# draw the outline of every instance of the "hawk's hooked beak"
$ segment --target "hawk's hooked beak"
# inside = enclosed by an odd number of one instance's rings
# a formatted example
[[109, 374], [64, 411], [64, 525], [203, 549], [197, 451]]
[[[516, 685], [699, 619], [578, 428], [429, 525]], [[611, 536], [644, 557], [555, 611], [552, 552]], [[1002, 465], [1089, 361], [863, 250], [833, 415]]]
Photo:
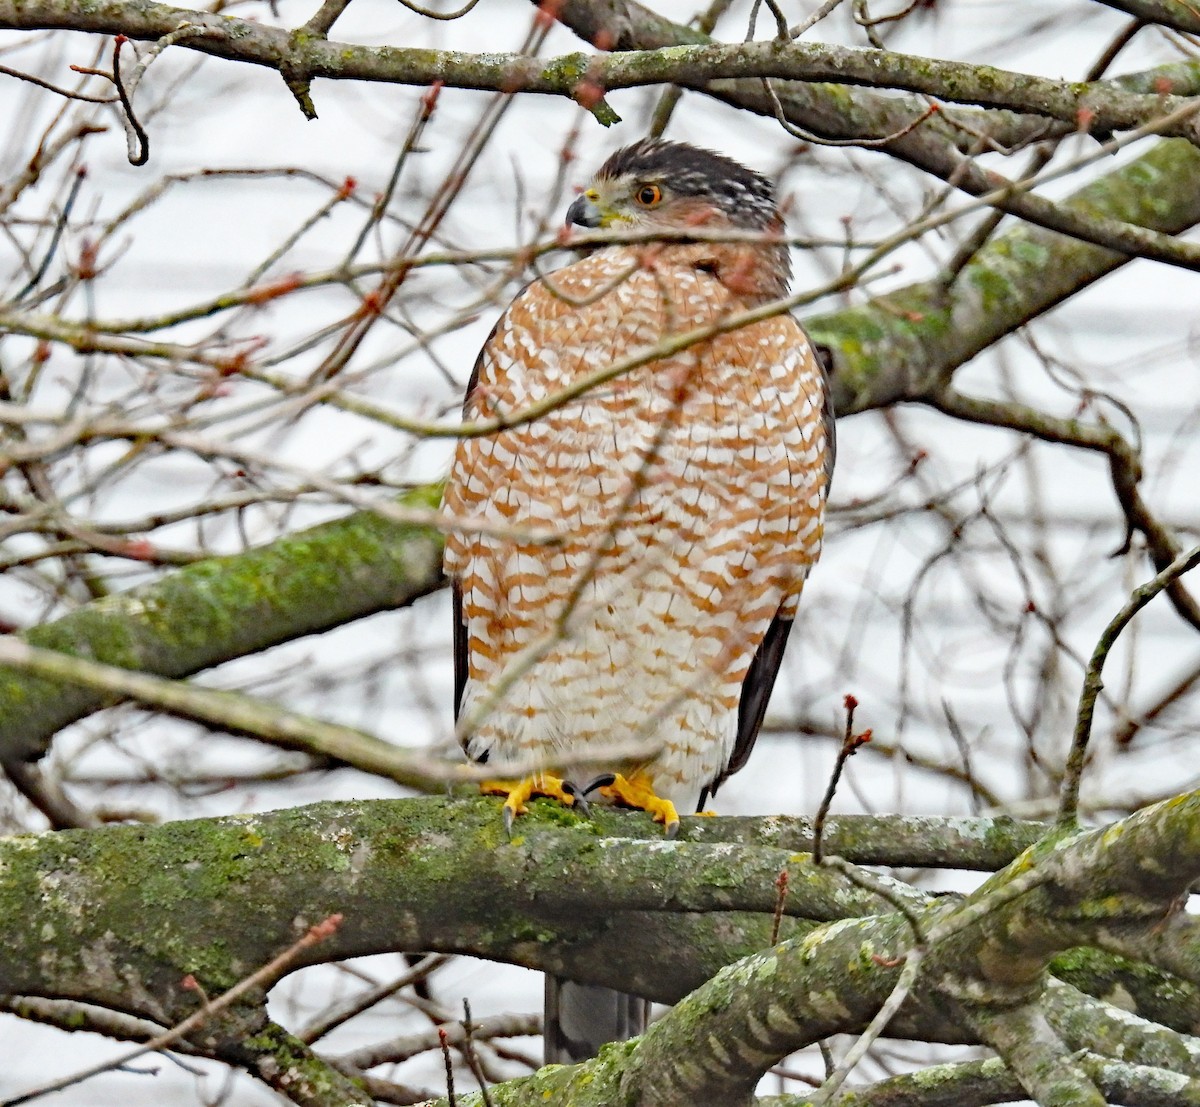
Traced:
[[571, 204], [566, 213], [565, 221], [567, 226], [577, 225], [589, 228], [597, 228], [605, 225], [605, 218], [599, 207], [589, 193], [581, 193]]

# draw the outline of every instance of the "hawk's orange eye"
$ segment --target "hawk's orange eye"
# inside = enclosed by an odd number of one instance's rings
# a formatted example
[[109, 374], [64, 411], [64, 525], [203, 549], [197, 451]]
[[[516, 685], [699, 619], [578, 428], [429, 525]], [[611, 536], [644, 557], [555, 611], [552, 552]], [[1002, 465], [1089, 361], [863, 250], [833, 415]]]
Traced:
[[662, 198], [662, 193], [660, 188], [656, 185], [644, 185], [636, 192], [636, 199], [639, 204], [648, 207], [652, 207], [658, 204]]

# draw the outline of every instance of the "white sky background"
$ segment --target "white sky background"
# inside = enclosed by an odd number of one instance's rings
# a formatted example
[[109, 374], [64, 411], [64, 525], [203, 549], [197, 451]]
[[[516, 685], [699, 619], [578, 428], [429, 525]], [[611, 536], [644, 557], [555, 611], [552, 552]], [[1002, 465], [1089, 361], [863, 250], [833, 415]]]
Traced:
[[[945, 725], [944, 702], [962, 727], [975, 775], [1017, 814], [1046, 814], [1054, 786], [1026, 761], [1029, 740], [1052, 766], [1065, 754], [1083, 660], [1103, 626], [1151, 570], [1143, 557], [1108, 558], [1124, 537], [1104, 462], [910, 408], [842, 420], [827, 550], [811, 581], [768, 722], [839, 729], [843, 694], [859, 698], [858, 726], [872, 726], [878, 742], [945, 765], [963, 761]], [[320, 118], [306, 123], [276, 74], [210, 60], [192, 74], [192, 56], [174, 49], [151, 67], [136, 102], [170, 101], [145, 119], [152, 146], [149, 166], [129, 167], [119, 126], [89, 144], [80, 211], [107, 219], [162, 176], [204, 168], [300, 167], [334, 181], [353, 176], [366, 203], [384, 186], [421, 90], [318, 80], [312, 92]], [[1031, 331], [1040, 349], [1132, 408], [1145, 438], [1146, 499], [1190, 544], [1197, 539], [1198, 275], [1136, 262], [1038, 322]], [[232, 665], [205, 678], [226, 687], [251, 688], [299, 710], [365, 727], [403, 745], [450, 740], [449, 600], [445, 595]], [[306, 179], [275, 177], [194, 180], [174, 187], [130, 227], [124, 254], [97, 288], [95, 313], [106, 318], [166, 311], [231, 288], [328, 199], [328, 191]], [[543, 211], [559, 223], [567, 196], [609, 152], [643, 134], [655, 95], [637, 90], [609, 97], [625, 121], [607, 132], [571, 103], [519, 97], [451, 213], [443, 235], [456, 248], [517, 246]], [[893, 48], [1078, 79], [1126, 17], [1091, 3], [1053, 5], [1060, 22], [1041, 28], [1045, 3], [965, 0], [896, 34]], [[433, 417], [454, 410], [479, 346], [499, 313], [455, 272], [423, 270], [407, 281], [400, 308], [431, 326], [469, 308], [475, 319], [437, 339], [431, 348], [456, 381], [452, 387], [421, 349], [399, 358], [400, 332], [378, 328], [353, 362], [364, 395], [397, 411]], [[296, 466], [342, 475], [354, 464], [384, 466], [393, 479], [442, 476], [448, 446], [421, 446], [367, 421], [318, 409], [284, 431], [264, 432], [236, 410], [269, 393], [252, 383], [233, 383], [212, 430]], [[795, 232], [837, 239], [847, 217], [860, 238], [888, 233], [913, 214], [928, 184], [883, 155], [834, 149], [800, 160], [784, 177]], [[75, 726], [55, 744], [77, 778], [243, 772], [281, 760], [273, 753], [126, 711]], [[1200, 780], [1200, 761], [1186, 737], [1196, 702], [1186, 700], [1124, 752], [1106, 742], [1113, 718], [1101, 710], [1084, 798], [1100, 814]], [[479, 50], [515, 50], [528, 32], [531, 7], [520, 0], [485, 0], [464, 20], [437, 24], [383, 0], [356, 0], [334, 29], [338, 40]], [[397, 795], [393, 785], [346, 771], [196, 796], [162, 785], [80, 786], [80, 798], [180, 817], [269, 809], [322, 799]], [[831, 740], [766, 733], [746, 769], [720, 791], [722, 813], [813, 813], [835, 754]], [[1160, 600], [1140, 616], [1106, 670], [1113, 695], [1139, 705], [1200, 661], [1200, 642]], [[868, 751], [853, 760], [836, 811], [970, 812], [969, 792], [939, 773]], [[978, 556], [942, 562], [924, 575], [912, 609], [909, 664], [902, 667], [904, 603], [927, 560], [949, 540], [949, 524], [927, 513], [850, 530], [846, 510], [880, 493], [886, 508], [967, 486], [948, 501], [958, 518], [973, 516], [977, 475], [999, 526], [1034, 583], [1026, 589], [986, 520], [971, 518], [958, 541]], [[85, 1035], [66, 1036], [0, 1016], [0, 1096], [111, 1055], [120, 1047]], [[797, 145], [774, 125], [686, 95], [668, 134], [710, 146], [775, 173]], [[174, 457], [142, 467], [79, 510], [88, 517], [129, 519], [210, 491], [210, 467]], [[222, 1077], [197, 1078], [156, 1057], [138, 1064], [158, 1075], [110, 1074], [54, 1097], [56, 1105], [202, 1103]], [[1056, 387], [1022, 338], [1011, 338], [958, 374], [963, 391], [1016, 396], [1068, 415], [1076, 397]], [[411, 219], [485, 104], [485, 94], [445, 90], [421, 155], [410, 160], [392, 214]], [[468, 994], [476, 1017], [540, 1005], [540, 977], [466, 960], [435, 979], [435, 993], [453, 1008]], [[267, 334], [273, 350], [354, 308], [347, 291], [333, 287], [274, 303], [240, 325], [240, 334]], [[47, 99], [24, 84], [0, 77], [0, 152], [7, 175], [29, 152], [29, 134], [45, 123]], [[365, 208], [344, 204], [304, 238], [275, 274], [338, 264], [365, 217]], [[311, 970], [276, 989], [277, 1016], [293, 1027], [350, 984], [331, 970]], [[68, 63], [93, 64], [91, 41], [76, 35], [0, 57], [65, 82]], [[1061, 675], [1048, 696], [1036, 679], [1047, 635], [1023, 610], [1031, 594], [1040, 610], [1062, 609]], [[354, 1022], [329, 1043], [334, 1052], [403, 1031], [406, 1016], [398, 1005]], [[60, 407], [78, 377], [77, 360], [57, 351], [40, 404]], [[1130, 72], [1177, 56], [1159, 36], [1146, 33], [1115, 69]], [[37, 598], [24, 582], [0, 579], [0, 615], [27, 622]], [[819, 282], [842, 260], [838, 251], [796, 252], [797, 287]], [[904, 269], [877, 287], [902, 286], [931, 272], [929, 253], [915, 246], [897, 255]], [[565, 196], [548, 195], [567, 132], [582, 129]], [[217, 551], [241, 548], [235, 527], [209, 523], [202, 537]], [[232, 1103], [274, 1103], [276, 1097], [239, 1076]], [[440, 1058], [400, 1078], [440, 1090]], [[929, 455], [912, 481], [896, 436]], [[277, 519], [265, 512], [251, 519], [256, 542], [277, 533]], [[558, 28], [542, 53], [574, 52], [580, 43]], [[1030, 740], [1019, 727], [1037, 697], [1045, 714]], [[362, 967], [382, 980], [398, 971], [398, 958], [376, 959]], [[30, 217], [52, 197], [52, 180], [22, 202]], [[198, 546], [196, 528], [182, 525], [167, 536], [184, 549]], [[282, 22], [302, 24], [313, 8], [284, 1]], [[289, 529], [334, 513], [313, 507], [287, 518]], [[131, 381], [98, 382], [95, 395], [123, 396]], [[745, 15], [730, 15], [718, 33], [740, 39]], [[682, 21], [693, 9], [674, 0], [655, 8]], [[287, 367], [299, 375], [319, 363], [314, 351]], [[385, 251], [402, 240], [396, 224], [385, 226]], [[0, 242], [0, 273], [13, 264], [7, 243]], [[998, 473], [996, 465], [1023, 447], [1022, 459]], [[1058, 196], [1082, 183], [1070, 178], [1049, 191]], [[813, 5], [784, 4], [796, 20]], [[818, 34], [844, 34], [840, 21]]]

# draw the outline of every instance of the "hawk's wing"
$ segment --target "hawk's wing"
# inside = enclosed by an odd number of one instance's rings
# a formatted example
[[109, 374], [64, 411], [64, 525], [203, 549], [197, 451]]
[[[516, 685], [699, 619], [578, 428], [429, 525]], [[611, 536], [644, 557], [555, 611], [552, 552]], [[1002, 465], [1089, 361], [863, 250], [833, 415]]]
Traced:
[[743, 685], [739, 704], [736, 740], [730, 759], [720, 774], [701, 793], [698, 809], [703, 809], [710, 795], [714, 795], [721, 784], [745, 765], [755, 744], [780, 667], [793, 620], [777, 614], [772, 621], [752, 660]]
[[[744, 767], [754, 747], [780, 667], [793, 620], [777, 614], [771, 623], [752, 660], [742, 687], [738, 713], [737, 732], [733, 751], [724, 769], [701, 793], [698, 809], [703, 809], [708, 799], [726, 779]], [[833, 370], [832, 353], [829, 347], [813, 344], [814, 355], [821, 369], [823, 409], [822, 414], [827, 445], [825, 461], [827, 496], [836, 452], [835, 418], [829, 377]]]
[[463, 695], [469, 672], [468, 647], [468, 634], [462, 611], [462, 588], [458, 581], [451, 581], [453, 616], [454, 693], [454, 719], [457, 724], [460, 713]]
[[[451, 580], [453, 619], [454, 698], [454, 719], [457, 724], [461, 709], [462, 700], [469, 673], [469, 637], [462, 609], [462, 587], [456, 579]], [[490, 345], [508, 313], [502, 313], [485, 340], [473, 367], [463, 399], [462, 414], [464, 420], [469, 420], [474, 413], [472, 406], [472, 395], [479, 380], [481, 363]], [[528, 287], [531, 282], [527, 282], [517, 293], [518, 298]], [[486, 761], [486, 754], [479, 760]]]

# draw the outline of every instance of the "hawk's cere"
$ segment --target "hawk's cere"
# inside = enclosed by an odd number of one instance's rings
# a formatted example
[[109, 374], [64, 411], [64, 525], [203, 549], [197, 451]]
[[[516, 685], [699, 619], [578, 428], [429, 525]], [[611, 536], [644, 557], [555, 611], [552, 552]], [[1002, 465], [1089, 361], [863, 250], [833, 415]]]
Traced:
[[[600, 794], [650, 811], [673, 831], [678, 809], [691, 812], [746, 759], [758, 732], [805, 578], [819, 554], [834, 447], [832, 415], [822, 368], [800, 326], [785, 312], [735, 327], [740, 314], [783, 297], [791, 274], [782, 221], [768, 180], [723, 156], [679, 143], [645, 140], [613, 154], [568, 211], [567, 222], [628, 232], [664, 231], [662, 240], [608, 245], [523, 289], [504, 314], [480, 354], [465, 406], [466, 418], [512, 417], [595, 374], [629, 364], [614, 376], [521, 425], [459, 441], [444, 502], [451, 515], [487, 526], [450, 535], [444, 564], [455, 585], [457, 689], [462, 740], [469, 755], [507, 776], [505, 765], [539, 763], [549, 771], [525, 780], [500, 779], [486, 789], [507, 794], [506, 819], [520, 813], [531, 793], [574, 803], [576, 791], [552, 772], [597, 745], [661, 743], [649, 759], [609, 766], [618, 775]], [[718, 331], [688, 344], [680, 339], [704, 327]]]

